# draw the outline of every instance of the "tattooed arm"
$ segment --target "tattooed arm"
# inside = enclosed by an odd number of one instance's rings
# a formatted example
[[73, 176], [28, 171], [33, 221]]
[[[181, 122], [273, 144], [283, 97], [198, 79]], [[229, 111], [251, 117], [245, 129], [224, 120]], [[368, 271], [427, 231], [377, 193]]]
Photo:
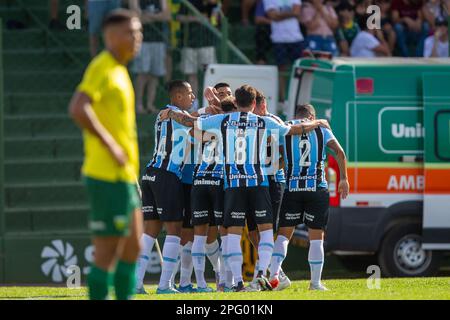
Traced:
[[338, 189], [338, 191], [341, 195], [342, 199], [344, 199], [348, 196], [349, 190], [349, 185], [347, 173], [347, 162], [345, 153], [339, 143], [336, 139], [331, 139], [326, 145], [335, 153], [339, 168], [340, 174], [340, 179]]
[[166, 120], [170, 118], [171, 119], [187, 127], [194, 127], [196, 121], [198, 117], [193, 116], [187, 113], [182, 112], [173, 110], [168, 108], [160, 112], [159, 116], [160, 120]]
[[323, 127], [330, 129], [330, 127], [328, 121], [323, 119], [321, 119], [317, 120], [309, 121], [294, 125], [291, 125], [291, 128], [287, 135], [301, 135], [305, 133], [307, 133], [315, 129], [320, 126]]

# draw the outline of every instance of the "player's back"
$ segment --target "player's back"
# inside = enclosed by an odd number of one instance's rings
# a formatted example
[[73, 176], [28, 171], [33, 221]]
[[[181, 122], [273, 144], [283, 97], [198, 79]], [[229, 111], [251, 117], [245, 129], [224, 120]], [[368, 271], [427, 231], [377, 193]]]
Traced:
[[[314, 130], [306, 134], [301, 135], [286, 136], [284, 148], [284, 156], [287, 185], [290, 191], [315, 191], [318, 187], [323, 188], [327, 188], [327, 182], [325, 178], [324, 163], [326, 159], [326, 145], [329, 140], [334, 139], [332, 132], [324, 127], [319, 127]], [[301, 120], [291, 120], [286, 123], [292, 125], [301, 123]]]

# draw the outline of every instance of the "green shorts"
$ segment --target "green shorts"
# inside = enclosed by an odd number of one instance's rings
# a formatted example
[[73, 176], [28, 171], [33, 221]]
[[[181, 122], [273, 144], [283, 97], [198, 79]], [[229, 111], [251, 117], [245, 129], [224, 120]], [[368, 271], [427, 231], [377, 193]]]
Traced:
[[130, 217], [136, 208], [140, 208], [141, 204], [135, 184], [120, 182], [110, 182], [84, 177], [85, 183], [87, 187], [89, 201], [91, 207], [89, 223], [89, 228], [95, 236], [116, 236], [123, 237], [129, 234]]

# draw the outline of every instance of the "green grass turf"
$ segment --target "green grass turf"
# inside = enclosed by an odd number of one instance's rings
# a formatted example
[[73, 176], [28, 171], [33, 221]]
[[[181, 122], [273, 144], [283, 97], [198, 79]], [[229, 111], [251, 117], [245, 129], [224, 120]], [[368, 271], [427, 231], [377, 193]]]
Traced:
[[[327, 292], [308, 291], [308, 280], [293, 281], [292, 286], [284, 291], [236, 293], [185, 294], [167, 295], [155, 295], [156, 285], [145, 285], [148, 295], [137, 295], [134, 299], [141, 300], [242, 300], [290, 300], [297, 299], [302, 300], [321, 299], [325, 300], [332, 299], [340, 300], [355, 299], [368, 299], [372, 300], [385, 299], [392, 300], [437, 299], [450, 300], [450, 277], [437, 277], [433, 278], [401, 278], [381, 279], [381, 289], [367, 289], [367, 279], [352, 279], [324, 280], [324, 284], [331, 290]], [[6, 287], [0, 287], [0, 299], [57, 299], [68, 300], [87, 299], [85, 288], [77, 289], [69, 289], [61, 287]]]

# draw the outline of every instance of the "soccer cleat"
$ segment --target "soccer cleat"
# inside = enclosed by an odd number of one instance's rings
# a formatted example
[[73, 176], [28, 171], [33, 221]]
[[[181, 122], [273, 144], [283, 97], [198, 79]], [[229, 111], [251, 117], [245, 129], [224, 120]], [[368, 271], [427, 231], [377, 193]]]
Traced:
[[273, 277], [269, 280], [270, 285], [271, 285], [273, 290], [277, 290], [277, 288], [280, 282], [277, 276]]
[[197, 289], [192, 286], [194, 285], [190, 284], [186, 286], [181, 286], [181, 284], [178, 288], [178, 291], [181, 293], [196, 293], [197, 291]]
[[143, 286], [139, 288], [136, 288], [136, 292], [134, 293], [139, 294], [148, 294], [145, 290]]
[[283, 273], [283, 274], [280, 273], [278, 286], [273, 290], [279, 291], [283, 290], [291, 286], [291, 282], [289, 278]]
[[196, 293], [209, 293], [214, 292], [214, 289], [210, 287], [200, 288], [202, 287], [197, 287], [196, 289]]
[[310, 283], [309, 290], [322, 291], [329, 291], [329, 289], [325, 287], [325, 286], [320, 283], [318, 284], [314, 284]]
[[224, 288], [223, 292], [235, 292], [236, 286], [232, 286], [231, 288], [229, 287], [224, 286]]
[[256, 280], [255, 278], [249, 285], [248, 288], [251, 289], [256, 292], [257, 291], [261, 291], [262, 289], [260, 285]]
[[234, 292], [250, 292], [255, 290], [249, 288], [248, 286], [247, 288], [241, 280], [234, 288]]
[[273, 289], [269, 281], [266, 277], [261, 274], [262, 275], [258, 275], [256, 279], [255, 279], [259, 284], [261, 288], [262, 291], [272, 291]]
[[179, 291], [171, 287], [170, 287], [166, 289], [163, 289], [157, 288], [156, 294], [176, 294], [180, 293]]

